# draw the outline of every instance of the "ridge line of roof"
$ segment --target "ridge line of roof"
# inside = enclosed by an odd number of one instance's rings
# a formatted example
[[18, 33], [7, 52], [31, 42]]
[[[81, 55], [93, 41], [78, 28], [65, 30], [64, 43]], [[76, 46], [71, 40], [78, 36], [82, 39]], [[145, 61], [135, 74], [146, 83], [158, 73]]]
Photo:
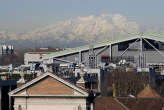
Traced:
[[[96, 44], [100, 45], [104, 44], [108, 44], [109, 45], [113, 43], [111, 42], [116, 42], [116, 41], [124, 38], [120, 37], [118, 38], [114, 38], [116, 39], [109, 40], [98, 42], [96, 42], [89, 44], [77, 47], [73, 48], [71, 48], [61, 51], [57, 52], [53, 52], [47, 55], [43, 56], [43, 60], [48, 58], [52, 56], [52, 55], [56, 56], [54, 55], [58, 56], [59, 53], [59, 55], [64, 53], [68, 52], [72, 53], [71, 52], [76, 50], [79, 51], [79, 49], [84, 49], [85, 51], [85, 48], [89, 48], [90, 45], [95, 45]], [[132, 35], [139, 35], [137, 34], [132, 34], [128, 35], [128, 39], [130, 37], [132, 37]]]
[[49, 73], [45, 73], [32, 80], [17, 88], [8, 93], [9, 95], [13, 95], [13, 94], [18, 92], [24, 89], [34, 83], [35, 83], [43, 78], [47, 76], [50, 76], [58, 80], [62, 80], [65, 85], [66, 83], [67, 87], [68, 85], [72, 88], [77, 90], [75, 91], [77, 91], [83, 94], [84, 95], [86, 95], [86, 92], [88, 95], [88, 92], [84, 90], [83, 89], [76, 86], [72, 84], [57, 76], [53, 74], [48, 72]]
[[[96, 42], [89, 44], [73, 48], [71, 48], [61, 51], [57, 52], [53, 52], [47, 55], [43, 56], [43, 59], [41, 60], [47, 59], [53, 56], [56, 57], [63, 55], [66, 53], [68, 54], [75, 53], [81, 50], [82, 51], [83, 51], [89, 48], [90, 45], [96, 45], [98, 46], [94, 46], [97, 48], [103, 45], [108, 45], [106, 44], [110, 45], [118, 42], [119, 41], [125, 41], [125, 40], [138, 38], [138, 36], [141, 36], [152, 39], [152, 38], [156, 40], [164, 41], [164, 35], [151, 33], [146, 32], [144, 33], [137, 33], [129, 34], [125, 36], [118, 37], [113, 39], [100, 42]], [[154, 38], [154, 37], [158, 37], [159, 38]], [[153, 37], [150, 37], [151, 36]]]

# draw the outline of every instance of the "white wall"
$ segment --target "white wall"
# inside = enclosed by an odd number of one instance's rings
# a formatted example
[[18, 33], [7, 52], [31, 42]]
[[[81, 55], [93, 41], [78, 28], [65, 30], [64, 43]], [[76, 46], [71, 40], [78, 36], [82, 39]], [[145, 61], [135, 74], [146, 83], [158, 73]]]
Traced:
[[82, 110], [86, 110], [86, 99], [84, 98], [53, 98], [51, 97], [47, 98], [49, 97], [45, 98], [47, 97], [41, 98], [17, 98], [16, 96], [14, 104], [14, 110], [18, 110], [18, 106], [21, 105], [22, 109], [23, 110], [78, 110], [78, 106], [81, 106]]
[[40, 61], [40, 54], [36, 54], [26, 53], [24, 55], [24, 64], [27, 65], [29, 63], [27, 62], [34, 61]]

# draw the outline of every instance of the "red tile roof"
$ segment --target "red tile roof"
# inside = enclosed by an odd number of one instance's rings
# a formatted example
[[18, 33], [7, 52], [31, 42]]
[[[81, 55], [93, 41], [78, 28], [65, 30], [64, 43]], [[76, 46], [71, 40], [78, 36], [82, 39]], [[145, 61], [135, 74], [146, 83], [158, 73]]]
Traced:
[[162, 110], [163, 107], [164, 109], [164, 98], [118, 98], [118, 100], [128, 108], [130, 109], [128, 110]]
[[124, 106], [119, 103], [113, 98], [103, 97], [99, 97], [101, 98], [96, 98], [95, 101], [95, 110], [127, 110]]
[[95, 110], [162, 110], [163, 107], [164, 109], [164, 98], [127, 98], [129, 97], [125, 98], [116, 98], [118, 99], [114, 98], [104, 97], [100, 97], [95, 99]]
[[149, 86], [148, 86], [144, 88], [145, 89], [141, 91], [137, 96], [139, 98], [160, 98], [160, 95], [153, 89]]

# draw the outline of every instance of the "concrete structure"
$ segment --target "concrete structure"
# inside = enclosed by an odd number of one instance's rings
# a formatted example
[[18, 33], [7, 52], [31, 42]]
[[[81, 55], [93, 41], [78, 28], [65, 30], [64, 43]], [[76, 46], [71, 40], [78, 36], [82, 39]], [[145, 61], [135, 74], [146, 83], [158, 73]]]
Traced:
[[[109, 41], [106, 41], [83, 46], [77, 47], [78, 48], [67, 49], [63, 51], [49, 54], [43, 56], [43, 63], [61, 63], [56, 61], [57, 59], [61, 61], [65, 61], [78, 64], [84, 63], [87, 66], [91, 68], [89, 63], [90, 61], [89, 56], [90, 58], [90, 50], [93, 50], [95, 57], [92, 62], [95, 62], [95, 66], [96, 68], [103, 65], [105, 63], [112, 63], [110, 62], [118, 63], [121, 59], [125, 59], [127, 62], [131, 62], [136, 64], [138, 68], [145, 68], [149, 65], [164, 63], [164, 35], [159, 35], [147, 33], [141, 33], [137, 34], [133, 34], [126, 36], [122, 37], [118, 37]], [[93, 49], [90, 49], [91, 45], [92, 45]]]
[[59, 51], [61, 49], [55, 49], [41, 48], [42, 49], [34, 50], [33, 50], [24, 54], [24, 64], [26, 65], [30, 63], [40, 63], [41, 59], [44, 55], [50, 54], [50, 53]]
[[87, 101], [88, 93], [85, 89], [79, 86], [73, 85], [66, 81], [50, 73], [47, 73], [43, 74], [29, 82], [21, 86], [14, 90], [9, 93], [10, 96], [14, 97], [14, 110], [87, 110], [87, 107], [89, 107], [89, 105]]
[[24, 64], [26, 64], [26, 65], [33, 62], [40, 62], [41, 57], [40, 59], [40, 57], [44, 54], [46, 53], [33, 53], [27, 52], [29, 53], [25, 53], [24, 56]]

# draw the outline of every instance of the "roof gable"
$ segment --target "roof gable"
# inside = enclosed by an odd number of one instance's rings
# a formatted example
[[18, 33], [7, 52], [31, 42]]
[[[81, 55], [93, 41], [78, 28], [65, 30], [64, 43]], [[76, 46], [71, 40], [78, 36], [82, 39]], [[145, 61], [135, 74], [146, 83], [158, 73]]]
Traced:
[[44, 73], [44, 74], [32, 80], [18, 88], [14, 90], [9, 93], [10, 96], [24, 96], [28, 95], [29, 96], [64, 96], [78, 96], [87, 97], [88, 95], [88, 93], [84, 90], [83, 89], [72, 84], [58, 77], [57, 76], [50, 73]]
[[29, 94], [51, 94], [62, 95], [66, 94], [68, 95], [72, 95], [74, 94], [74, 90], [62, 83], [49, 76], [41, 80], [35, 84], [26, 89], [28, 95]]

